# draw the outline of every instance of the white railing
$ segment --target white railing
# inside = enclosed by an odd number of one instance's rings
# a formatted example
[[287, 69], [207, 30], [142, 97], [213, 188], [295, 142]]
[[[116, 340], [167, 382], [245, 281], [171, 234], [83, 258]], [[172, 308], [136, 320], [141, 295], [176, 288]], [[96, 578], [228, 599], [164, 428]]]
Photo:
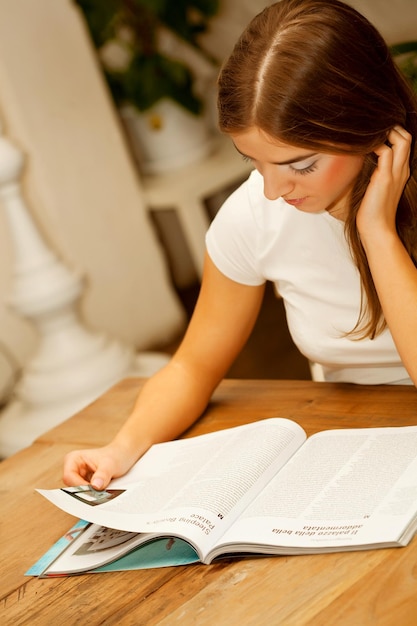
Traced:
[[167, 355], [156, 353], [135, 354], [131, 348], [105, 336], [91, 331], [84, 326], [77, 311], [77, 305], [83, 290], [83, 279], [65, 266], [47, 246], [40, 234], [21, 193], [20, 177], [24, 164], [23, 154], [5, 137], [0, 135], [0, 202], [5, 213], [13, 246], [14, 264], [11, 289], [8, 302], [15, 311], [33, 324], [39, 337], [38, 349], [23, 369], [23, 374], [16, 386], [12, 399], [0, 415], [0, 457], [6, 457], [31, 443], [37, 436], [66, 419], [92, 401], [113, 384], [127, 375], [149, 375], [168, 361]]

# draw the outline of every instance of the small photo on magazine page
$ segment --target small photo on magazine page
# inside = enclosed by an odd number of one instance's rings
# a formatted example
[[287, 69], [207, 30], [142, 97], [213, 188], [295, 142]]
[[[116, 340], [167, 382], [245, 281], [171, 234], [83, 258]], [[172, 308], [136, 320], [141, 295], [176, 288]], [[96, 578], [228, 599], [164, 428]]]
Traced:
[[74, 553], [76, 555], [82, 555], [105, 550], [121, 545], [138, 536], [138, 533], [127, 532], [100, 526], [93, 525], [96, 529], [93, 534], [89, 535], [87, 540], [83, 543], [80, 546]]
[[124, 490], [113, 490], [97, 491], [90, 485], [83, 485], [79, 486], [62, 488], [62, 490], [77, 499], [91, 506], [96, 506], [108, 502], [126, 491]]

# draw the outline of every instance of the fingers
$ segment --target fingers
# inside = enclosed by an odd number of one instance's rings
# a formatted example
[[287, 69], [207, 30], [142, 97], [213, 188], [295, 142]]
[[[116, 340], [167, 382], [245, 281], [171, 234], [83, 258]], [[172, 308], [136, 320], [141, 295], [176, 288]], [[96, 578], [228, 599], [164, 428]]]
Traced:
[[106, 488], [112, 478], [123, 473], [127, 468], [119, 469], [117, 458], [109, 452], [107, 448], [101, 448], [103, 449], [74, 451], [67, 454], [64, 460], [63, 480], [66, 485], [71, 486], [75, 486], [87, 484], [91, 484], [95, 489], [100, 490]]
[[106, 488], [112, 478], [115, 474], [112, 462], [107, 462], [104, 459], [103, 461], [97, 470], [91, 478], [90, 483], [95, 490], [101, 490]]
[[396, 161], [401, 164], [409, 163], [410, 150], [412, 138], [410, 133], [409, 133], [403, 128], [399, 126], [395, 126], [390, 132], [388, 136], [388, 140], [390, 144], [390, 147]]
[[403, 154], [409, 153], [412, 139], [412, 135], [401, 126], [395, 126], [388, 134], [386, 142], [374, 151], [378, 154], [382, 153], [390, 154], [390, 150], [394, 150]]
[[410, 174], [410, 152], [412, 136], [401, 126], [396, 126], [388, 134], [386, 143], [382, 144], [374, 151], [378, 158], [376, 166], [373, 172], [366, 192], [362, 200], [357, 217], [357, 225], [363, 241], [381, 230], [396, 233], [396, 225], [395, 221], [398, 205]]
[[64, 467], [63, 480], [66, 485], [71, 486], [76, 486], [85, 484], [89, 484], [93, 476], [97, 469], [97, 466], [89, 456], [88, 451], [74, 451], [66, 454], [64, 461]]
[[408, 159], [409, 155], [412, 138], [411, 134], [402, 127], [400, 126], [396, 126], [389, 132], [388, 139], [391, 145], [392, 150], [396, 151], [400, 153]]
[[411, 134], [405, 129], [401, 126], [397, 125], [391, 130], [389, 134], [388, 139], [390, 139], [391, 134], [394, 139], [397, 135], [399, 135], [408, 141], [411, 142]]
[[401, 184], [404, 185], [410, 176], [410, 167], [409, 163], [410, 155], [410, 150], [412, 138], [409, 132], [400, 126], [396, 126], [388, 134], [386, 142], [374, 151], [378, 157], [378, 170], [383, 175], [390, 175]]
[[396, 176], [401, 180], [404, 186], [410, 175], [410, 150], [412, 137], [405, 129], [397, 125], [389, 134], [389, 139], [392, 145], [393, 159], [392, 169], [394, 177]]

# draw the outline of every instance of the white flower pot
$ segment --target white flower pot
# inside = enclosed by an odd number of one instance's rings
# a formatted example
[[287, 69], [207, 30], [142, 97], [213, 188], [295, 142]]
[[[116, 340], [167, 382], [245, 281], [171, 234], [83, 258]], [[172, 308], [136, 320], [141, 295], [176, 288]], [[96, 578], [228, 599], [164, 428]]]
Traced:
[[121, 117], [127, 132], [133, 153], [138, 163], [140, 171], [145, 174], [158, 174], [182, 167], [192, 162], [202, 159], [212, 150], [212, 138], [205, 116], [195, 116], [173, 101], [168, 99], [163, 99], [146, 112], [140, 112], [131, 106], [125, 106], [120, 111]]

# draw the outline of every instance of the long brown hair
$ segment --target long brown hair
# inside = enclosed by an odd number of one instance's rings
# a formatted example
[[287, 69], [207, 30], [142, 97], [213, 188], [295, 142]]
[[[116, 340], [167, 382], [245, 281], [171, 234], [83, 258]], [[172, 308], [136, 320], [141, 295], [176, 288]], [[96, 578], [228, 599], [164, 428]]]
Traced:
[[226, 133], [236, 133], [257, 126], [272, 137], [299, 147], [333, 153], [358, 154], [365, 156], [364, 166], [354, 186], [348, 218], [345, 223], [345, 234], [360, 274], [363, 294], [359, 319], [350, 334], [357, 337], [376, 337], [386, 325], [367, 260], [356, 226], [356, 215], [376, 163], [375, 149], [383, 143], [393, 126], [402, 125], [413, 137], [410, 161], [411, 174], [399, 203], [396, 219], [398, 235], [417, 266], [417, 160], [415, 139], [417, 135], [417, 99], [410, 86], [395, 64], [383, 38], [368, 20], [351, 7], [338, 0], [282, 0], [265, 9], [247, 26], [221, 70], [218, 82], [218, 109], [220, 130]]

